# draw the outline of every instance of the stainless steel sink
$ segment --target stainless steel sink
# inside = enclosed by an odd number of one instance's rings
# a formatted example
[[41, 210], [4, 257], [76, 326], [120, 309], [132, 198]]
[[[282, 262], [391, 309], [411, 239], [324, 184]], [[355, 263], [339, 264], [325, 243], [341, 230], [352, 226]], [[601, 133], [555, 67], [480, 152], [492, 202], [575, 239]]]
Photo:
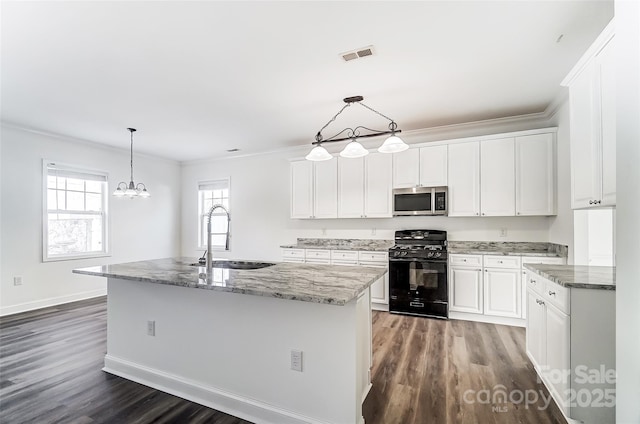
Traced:
[[[259, 269], [275, 265], [274, 263], [263, 262], [245, 261], [222, 260], [212, 261], [213, 268], [218, 268], [235, 269], [246, 270]], [[191, 263], [190, 266], [206, 266], [206, 264], [195, 263]]]

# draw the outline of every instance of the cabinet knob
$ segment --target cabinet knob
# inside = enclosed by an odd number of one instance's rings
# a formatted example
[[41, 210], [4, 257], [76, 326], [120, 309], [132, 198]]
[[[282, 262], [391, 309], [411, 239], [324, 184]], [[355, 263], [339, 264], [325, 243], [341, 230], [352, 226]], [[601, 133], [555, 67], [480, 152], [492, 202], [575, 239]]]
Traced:
[[478, 213], [477, 211], [475, 214], [476, 216], [480, 214]]
[[556, 292], [552, 291], [550, 291], [548, 292], [550, 296], [555, 296], [556, 294]]
[[483, 217], [485, 214], [486, 213], [482, 213]]
[[522, 213], [518, 212], [517, 211], [517, 215], [520, 215]]
[[467, 262], [467, 259], [464, 259], [461, 261], [466, 262]]

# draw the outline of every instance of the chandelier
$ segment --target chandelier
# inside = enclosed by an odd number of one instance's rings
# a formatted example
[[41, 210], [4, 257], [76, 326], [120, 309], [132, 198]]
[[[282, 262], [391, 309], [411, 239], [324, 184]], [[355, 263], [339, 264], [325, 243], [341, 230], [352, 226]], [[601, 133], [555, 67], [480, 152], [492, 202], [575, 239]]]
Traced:
[[[389, 134], [390, 135], [377, 150], [382, 153], [394, 153], [403, 151], [408, 149], [408, 145], [395, 134], [401, 132], [397, 127], [395, 121], [363, 103], [362, 104], [363, 96], [353, 96], [342, 99], [346, 103], [339, 112], [330, 119], [318, 132], [315, 137], [316, 141], [311, 144], [315, 146], [305, 158], [311, 161], [322, 161], [334, 158], [321, 144], [326, 143], [337, 142], [351, 140], [340, 153], [340, 157], [351, 158], [357, 158], [365, 156], [369, 153], [357, 140], [359, 139]], [[388, 130], [380, 131], [361, 126], [357, 126], [354, 128], [346, 128], [328, 139], [324, 139], [321, 132], [338, 117], [345, 109], [354, 104], [359, 105], [373, 112], [389, 121]]]
[[139, 197], [143, 198], [147, 198], [151, 195], [147, 190], [145, 185], [142, 183], [135, 184], [133, 180], [133, 133], [137, 130], [134, 128], [126, 128], [130, 133], [130, 138], [131, 142], [130, 146], [130, 181], [128, 184], [124, 181], [119, 183], [116, 189], [112, 194], [117, 197], [122, 197], [127, 196], [130, 198]]

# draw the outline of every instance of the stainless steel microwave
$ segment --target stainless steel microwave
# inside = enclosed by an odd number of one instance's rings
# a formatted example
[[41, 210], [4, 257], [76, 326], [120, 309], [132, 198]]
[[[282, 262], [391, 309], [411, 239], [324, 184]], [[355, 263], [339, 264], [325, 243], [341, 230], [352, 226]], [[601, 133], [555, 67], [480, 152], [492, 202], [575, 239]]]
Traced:
[[396, 189], [393, 190], [393, 216], [434, 215], [447, 215], [447, 187], [420, 187]]

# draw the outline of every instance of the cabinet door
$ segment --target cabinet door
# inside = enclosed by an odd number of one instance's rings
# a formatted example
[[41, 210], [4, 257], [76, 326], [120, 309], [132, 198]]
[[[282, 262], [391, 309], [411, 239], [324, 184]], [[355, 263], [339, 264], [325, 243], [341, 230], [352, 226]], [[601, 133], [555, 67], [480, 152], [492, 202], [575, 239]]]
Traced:
[[419, 149], [409, 149], [402, 152], [396, 153], [393, 154], [393, 188], [400, 188], [415, 187], [419, 185], [420, 181], [419, 176], [420, 154]]
[[338, 201], [337, 190], [337, 160], [328, 160], [314, 163], [314, 218], [337, 218]]
[[365, 194], [364, 198], [365, 202], [364, 212], [364, 216], [368, 218], [388, 217], [392, 217], [392, 155], [381, 153], [371, 153], [365, 157]]
[[592, 60], [585, 67], [582, 73], [575, 78], [570, 87], [570, 148], [572, 179], [572, 205], [574, 209], [591, 207], [590, 202], [599, 198], [599, 186], [600, 176], [598, 146], [597, 134], [599, 133], [598, 117], [593, 103], [593, 95], [595, 80], [595, 66]]
[[449, 309], [452, 311], [483, 314], [482, 303], [482, 273], [480, 269], [462, 268], [451, 267], [450, 276], [450, 304]]
[[515, 216], [515, 149], [514, 138], [503, 138], [505, 139], [485, 140], [480, 143], [480, 164], [481, 174], [480, 178], [481, 188], [480, 192], [481, 216]]
[[313, 162], [306, 161], [299, 161], [291, 162], [290, 167], [291, 191], [291, 218], [313, 218], [313, 198], [312, 194], [313, 180]]
[[349, 159], [340, 157], [338, 160], [338, 217], [343, 218], [361, 218], [364, 214], [364, 174], [364, 158]]
[[611, 40], [597, 55], [596, 60], [599, 70], [599, 99], [601, 122], [601, 135], [602, 187], [601, 205], [612, 206], [616, 206], [616, 69], [615, 54], [613, 46], [614, 40]]
[[520, 305], [521, 299], [521, 286], [520, 269], [492, 269], [485, 269], [483, 285], [484, 285], [484, 314], [488, 315], [517, 318], [521, 317]]
[[478, 216], [480, 211], [480, 155], [479, 142], [469, 142], [467, 143], [458, 143], [448, 145], [448, 196], [449, 200], [448, 211], [448, 216]]
[[419, 162], [420, 166], [420, 185], [425, 187], [440, 186], [447, 186], [447, 145], [439, 145], [441, 146], [424, 147], [420, 148], [420, 158]]
[[556, 215], [555, 166], [555, 145], [553, 132], [519, 137], [515, 138], [516, 160], [516, 215], [520, 216], [531, 215]]
[[526, 346], [527, 352], [537, 371], [540, 372], [541, 368], [545, 367], [547, 362], [546, 357], [546, 328], [545, 324], [546, 314], [545, 308], [539, 295], [531, 290], [527, 290], [527, 304], [528, 314], [526, 322]]
[[[388, 284], [389, 274], [387, 273], [377, 281], [371, 285], [371, 300], [375, 303], [385, 305], [389, 304]], [[371, 266], [370, 264], [366, 266]], [[383, 267], [386, 268], [386, 265]]]
[[[570, 318], [554, 306], [547, 302], [546, 305], [545, 334], [546, 332], [546, 360], [548, 368], [548, 372], [555, 377], [568, 374], [565, 373], [570, 370]], [[568, 410], [566, 403], [566, 396], [571, 377], [567, 376], [567, 378], [552, 378], [549, 380], [553, 394], [555, 399], [560, 401], [558, 406], [567, 414]]]

